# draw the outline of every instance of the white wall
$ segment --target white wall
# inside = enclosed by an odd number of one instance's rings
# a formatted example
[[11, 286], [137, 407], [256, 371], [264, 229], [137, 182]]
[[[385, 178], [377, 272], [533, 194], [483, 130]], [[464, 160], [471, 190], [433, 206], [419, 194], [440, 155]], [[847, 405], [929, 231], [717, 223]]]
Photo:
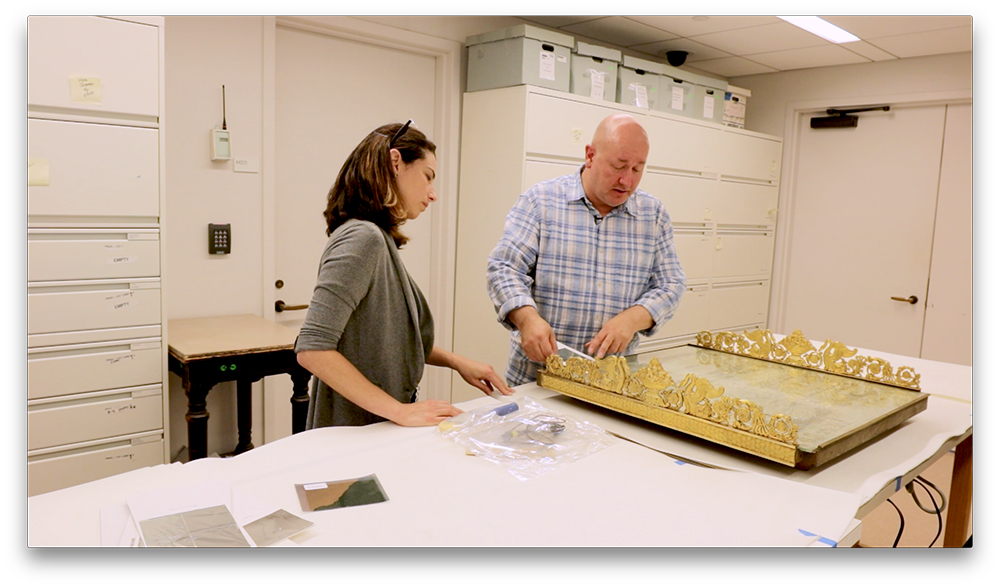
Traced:
[[972, 91], [973, 65], [972, 53], [952, 54], [802, 70], [729, 78], [729, 84], [751, 90], [752, 94], [748, 101], [746, 121], [746, 129], [784, 137], [786, 142], [791, 138], [785, 135], [786, 108], [789, 103], [832, 98], [844, 99], [966, 90]]
[[[172, 17], [166, 17], [165, 38], [166, 132], [166, 260], [165, 283], [168, 319], [247, 313], [260, 315], [262, 306], [262, 174], [233, 172], [232, 162], [213, 162], [210, 158], [210, 130], [222, 124], [222, 85], [226, 86], [226, 122], [231, 134], [234, 156], [260, 159], [262, 139], [262, 17]], [[235, 383], [219, 384], [208, 396], [208, 452], [231, 452], [236, 443]], [[187, 443], [185, 415], [187, 406], [180, 379], [170, 375], [171, 456]], [[207, 225], [211, 223], [232, 224], [232, 254], [211, 256], [207, 251]], [[255, 431], [260, 432], [261, 422], [254, 422]]]

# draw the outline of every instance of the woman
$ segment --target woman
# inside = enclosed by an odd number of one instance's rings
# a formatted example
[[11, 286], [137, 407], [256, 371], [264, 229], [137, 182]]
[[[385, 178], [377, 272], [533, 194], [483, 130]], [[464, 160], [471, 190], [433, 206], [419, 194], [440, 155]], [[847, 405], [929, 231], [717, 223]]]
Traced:
[[449, 367], [457, 371], [465, 381], [489, 394], [495, 389], [506, 395], [513, 393], [491, 367], [434, 346], [433, 320], [426, 300], [405, 269], [397, 249], [409, 240], [400, 231], [401, 224], [417, 218], [437, 197], [433, 185], [436, 174], [436, 146], [409, 123], [384, 125], [368, 135], [349, 156], [329, 193], [325, 214], [329, 239], [321, 259], [317, 284], [295, 347], [298, 362], [314, 375], [306, 428], [367, 424], [387, 420], [406, 426], [433, 425], [462, 411], [445, 401], [415, 401], [424, 364]]

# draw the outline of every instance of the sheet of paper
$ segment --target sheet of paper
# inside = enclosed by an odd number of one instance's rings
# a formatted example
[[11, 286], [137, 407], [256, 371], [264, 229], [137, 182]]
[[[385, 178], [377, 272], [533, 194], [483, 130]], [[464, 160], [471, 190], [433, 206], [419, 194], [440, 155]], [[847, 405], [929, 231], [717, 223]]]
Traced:
[[683, 100], [684, 94], [684, 90], [682, 86], [674, 86], [672, 89], [671, 109], [682, 111], [684, 107]]
[[93, 77], [85, 77], [75, 76], [70, 78], [71, 102], [84, 103], [100, 105], [102, 98], [102, 83], [101, 78]]
[[541, 79], [554, 81], [556, 79], [555, 72], [555, 57], [554, 53], [542, 50], [540, 53], [539, 70], [539, 76]]
[[590, 87], [590, 97], [594, 99], [603, 99], [604, 95], [605, 81], [605, 73], [590, 68], [591, 89]]
[[705, 96], [704, 100], [703, 115], [704, 118], [714, 118], [714, 113], [715, 101], [712, 96]]
[[137, 547], [142, 545], [138, 530], [126, 503], [102, 508], [100, 512], [101, 520], [101, 540], [102, 546], [114, 546]]
[[50, 186], [49, 163], [48, 159], [34, 158], [29, 158], [27, 166], [28, 186]]
[[636, 106], [647, 109], [649, 108], [647, 92], [647, 88], [641, 84], [635, 84]]

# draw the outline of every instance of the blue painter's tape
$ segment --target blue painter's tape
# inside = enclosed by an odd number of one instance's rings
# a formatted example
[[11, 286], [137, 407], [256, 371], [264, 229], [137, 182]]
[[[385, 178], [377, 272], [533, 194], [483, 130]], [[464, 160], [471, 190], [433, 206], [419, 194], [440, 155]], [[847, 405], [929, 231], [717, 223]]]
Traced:
[[895, 490], [898, 492], [900, 490], [901, 486], [901, 477], [897, 477], [896, 480], [896, 485]]
[[687, 464], [686, 462], [678, 460], [675, 460], [675, 464], [679, 465], [683, 465]]
[[798, 529], [800, 533], [806, 536], [818, 536], [818, 542], [825, 544], [832, 547], [837, 547], [837, 542], [831, 539], [806, 531], [802, 529]]

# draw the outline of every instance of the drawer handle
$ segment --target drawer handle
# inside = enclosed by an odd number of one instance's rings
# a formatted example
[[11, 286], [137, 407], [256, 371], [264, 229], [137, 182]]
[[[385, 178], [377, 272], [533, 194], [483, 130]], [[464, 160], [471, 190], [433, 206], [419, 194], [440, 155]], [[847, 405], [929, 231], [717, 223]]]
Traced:
[[286, 305], [284, 301], [280, 300], [276, 300], [274, 307], [276, 312], [290, 311], [303, 310], [308, 308], [308, 304], [302, 305]]
[[897, 301], [903, 302], [907, 302], [911, 304], [915, 304], [918, 302], [918, 298], [914, 295], [910, 295], [910, 296], [906, 298], [896, 297], [891, 297], [892, 300]]

